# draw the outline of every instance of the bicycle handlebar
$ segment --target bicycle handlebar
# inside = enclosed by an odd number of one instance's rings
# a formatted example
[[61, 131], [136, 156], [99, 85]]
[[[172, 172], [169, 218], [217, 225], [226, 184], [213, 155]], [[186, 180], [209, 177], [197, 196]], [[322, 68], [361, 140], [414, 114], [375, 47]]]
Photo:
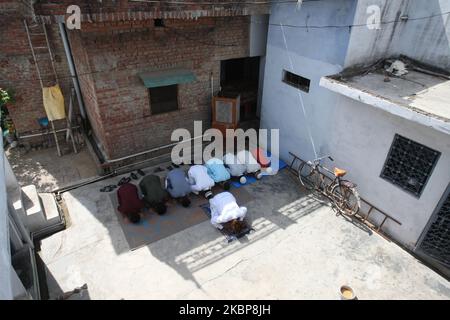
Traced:
[[326, 158], [331, 159], [329, 160], [334, 161], [334, 159], [330, 156], [325, 156], [316, 159], [312, 161], [307, 161], [307, 164], [313, 167], [319, 167], [323, 169], [329, 173], [333, 175], [334, 175], [334, 172], [325, 167], [320, 163], [321, 161], [322, 160]]
[[332, 161], [334, 161], [334, 159], [330, 156], [322, 156], [324, 157], [320, 157], [316, 159], [311, 162], [312, 161], [308, 161], [309, 164], [319, 164], [323, 159], [327, 158]]

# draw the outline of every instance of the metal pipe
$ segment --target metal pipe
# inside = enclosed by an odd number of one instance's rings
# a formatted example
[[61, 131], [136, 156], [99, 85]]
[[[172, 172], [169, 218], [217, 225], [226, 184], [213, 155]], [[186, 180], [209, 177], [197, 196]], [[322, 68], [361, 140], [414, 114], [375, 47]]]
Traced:
[[132, 158], [150, 153], [174, 146], [178, 144], [179, 143], [184, 143], [203, 138], [204, 136], [203, 134], [202, 136], [198, 136], [181, 142], [177, 142], [162, 146], [154, 148], [141, 152], [137, 153], [127, 156], [110, 160], [107, 159], [104, 164], [104, 165], [108, 165], [114, 163]]
[[119, 174], [126, 168], [133, 167], [137, 167], [143, 164], [148, 162], [153, 161], [156, 159], [161, 158], [166, 156], [168, 154], [165, 154], [161, 155], [149, 158], [142, 161], [137, 162], [133, 162], [133, 163], [122, 166], [116, 169], [115, 170], [116, 173]]
[[[130, 172], [130, 170], [125, 168], [133, 167], [137, 167], [142, 164], [166, 156], [164, 155], [160, 155], [142, 161], [122, 166], [116, 169], [112, 172], [103, 176], [99, 176], [71, 185], [59, 188], [52, 191], [56, 196], [58, 196], [66, 192], [88, 185], [98, 182], [120, 175]], [[186, 141], [191, 141], [197, 138], [193, 138]]]
[[[65, 192], [87, 185], [102, 181], [107, 179], [124, 173], [129, 171], [123, 169], [130, 167], [139, 165], [161, 157], [166, 155], [160, 155], [146, 160], [131, 164], [122, 166], [116, 169], [112, 172], [103, 176], [97, 177], [72, 185], [59, 188], [52, 191], [53, 194], [59, 195]], [[140, 155], [170, 147], [179, 143], [179, 142], [174, 143], [144, 151], [140, 153], [121, 158], [112, 160], [110, 162], [106, 162], [102, 165], [107, 165], [112, 162], [116, 162]], [[201, 136], [195, 137], [185, 141], [182, 141], [181, 143], [192, 141], [206, 136], [204, 135]], [[206, 135], [207, 136], [211, 135]]]
[[210, 76], [211, 86], [211, 98], [215, 97], [214, 96], [214, 78], [213, 73], [212, 71]]
[[71, 185], [59, 188], [52, 191], [56, 196], [61, 195], [61, 194], [74, 189], [101, 181], [102, 181], [115, 176], [119, 174], [115, 171], [104, 176], [98, 176], [88, 180]]
[[[19, 139], [23, 139], [35, 137], [42, 136], [50, 134], [53, 134], [53, 129], [52, 131], [48, 131], [46, 132], [33, 134], [25, 135], [19, 135], [18, 137]], [[57, 133], [67, 131], [67, 127], [66, 129], [61, 129], [54, 131]], [[76, 129], [81, 128], [78, 126], [74, 126], [76, 127], [72, 127], [72, 129]]]
[[51, 192], [55, 194], [56, 195], [60, 195], [63, 193], [88, 185], [98, 182], [106, 180], [110, 178], [130, 172], [130, 170], [125, 168], [127, 168], [136, 166], [162, 157], [166, 155], [161, 155], [159, 156], [153, 157], [139, 162], [119, 167], [112, 172], [106, 175], [102, 176], [95, 177], [91, 179], [72, 185], [56, 189]]
[[81, 92], [80, 86], [73, 59], [72, 53], [68, 39], [66, 30], [65, 25], [62, 21], [58, 23], [61, 37], [62, 38], [68, 64], [73, 83], [76, 93], [81, 115], [84, 120], [87, 120], [83, 98]]

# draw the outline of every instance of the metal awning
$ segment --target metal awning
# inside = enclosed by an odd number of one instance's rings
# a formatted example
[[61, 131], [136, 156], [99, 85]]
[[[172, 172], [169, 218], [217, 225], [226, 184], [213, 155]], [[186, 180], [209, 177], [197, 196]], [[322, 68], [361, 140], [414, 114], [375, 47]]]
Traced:
[[192, 71], [185, 69], [170, 69], [166, 70], [162, 70], [140, 73], [139, 76], [147, 88], [150, 88], [166, 86], [191, 82], [196, 81], [196, 77]]

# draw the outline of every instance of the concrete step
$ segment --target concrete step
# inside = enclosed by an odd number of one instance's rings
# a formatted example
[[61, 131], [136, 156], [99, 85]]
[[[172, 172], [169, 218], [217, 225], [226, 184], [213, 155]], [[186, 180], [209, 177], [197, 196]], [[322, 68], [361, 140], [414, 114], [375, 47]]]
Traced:
[[60, 221], [60, 218], [58, 208], [54, 197], [53, 194], [49, 193], [40, 193], [39, 196], [40, 197], [43, 209], [47, 222], [51, 224], [56, 223]]
[[56, 202], [52, 193], [44, 193], [38, 194], [35, 185], [30, 185], [22, 188], [22, 200], [14, 202], [15, 211], [25, 212], [24, 224], [30, 232], [34, 233], [37, 236], [47, 232], [47, 231], [60, 225], [61, 220]]
[[41, 203], [39, 195], [34, 185], [29, 185], [22, 188], [22, 205], [25, 211], [26, 220], [25, 223], [30, 232], [34, 232], [47, 226], [47, 222]]

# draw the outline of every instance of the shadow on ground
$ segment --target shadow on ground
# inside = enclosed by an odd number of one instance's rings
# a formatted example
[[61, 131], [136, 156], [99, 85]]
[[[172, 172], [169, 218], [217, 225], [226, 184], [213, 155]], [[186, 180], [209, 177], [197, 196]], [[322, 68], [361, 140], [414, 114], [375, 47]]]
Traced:
[[34, 184], [39, 192], [49, 192], [59, 187], [66, 186], [87, 178], [97, 175], [95, 163], [92, 159], [86, 147], [75, 154], [71, 153], [58, 158], [56, 148], [50, 148], [27, 152], [22, 148], [9, 149], [6, 154], [13, 170], [20, 185], [23, 186]]

